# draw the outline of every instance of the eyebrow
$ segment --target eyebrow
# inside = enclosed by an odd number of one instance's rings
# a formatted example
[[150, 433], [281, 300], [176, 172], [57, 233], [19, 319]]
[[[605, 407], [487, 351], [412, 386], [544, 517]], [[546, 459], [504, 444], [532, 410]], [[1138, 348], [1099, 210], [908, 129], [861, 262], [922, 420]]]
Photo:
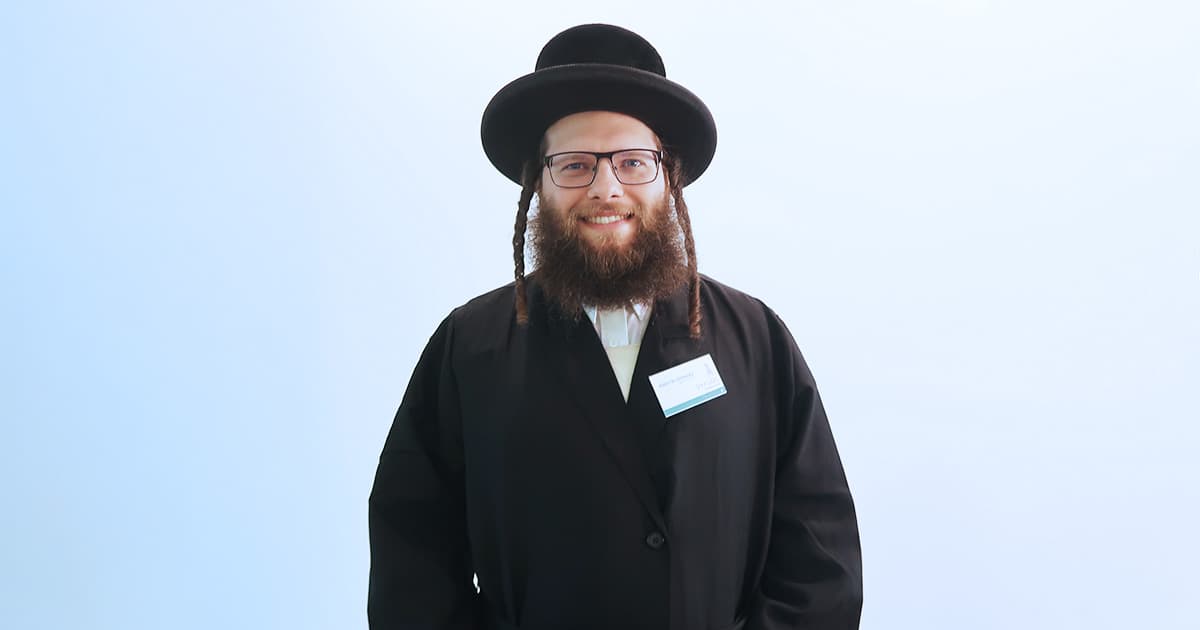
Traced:
[[[553, 150], [543, 136], [543, 140], [540, 144], [542, 156], [554, 154], [576, 152], [596, 152], [589, 149], [576, 148]], [[652, 134], [653, 138], [649, 145], [653, 147], [653, 150], [663, 151], [663, 144], [656, 134]], [[620, 151], [630, 149], [644, 149], [651, 148], [648, 146], [631, 145], [626, 147], [610, 149], [613, 151]], [[603, 153], [608, 151], [598, 151]]]

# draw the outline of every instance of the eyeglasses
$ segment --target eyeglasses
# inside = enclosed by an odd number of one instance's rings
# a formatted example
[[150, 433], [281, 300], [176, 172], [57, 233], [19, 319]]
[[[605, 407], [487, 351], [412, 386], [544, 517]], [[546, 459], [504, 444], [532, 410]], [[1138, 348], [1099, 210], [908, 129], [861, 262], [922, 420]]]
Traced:
[[591, 186], [596, 176], [600, 159], [608, 157], [615, 177], [621, 183], [627, 185], [647, 184], [657, 179], [663, 151], [643, 149], [627, 149], [613, 152], [593, 152], [577, 151], [558, 153], [546, 156], [544, 162], [549, 171], [553, 183], [562, 188], [581, 188]]

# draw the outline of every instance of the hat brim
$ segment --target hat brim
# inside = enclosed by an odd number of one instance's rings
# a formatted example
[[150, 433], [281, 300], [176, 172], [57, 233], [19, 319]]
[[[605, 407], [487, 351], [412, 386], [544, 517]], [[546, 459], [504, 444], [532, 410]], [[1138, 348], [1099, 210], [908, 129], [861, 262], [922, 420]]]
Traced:
[[685, 88], [657, 74], [625, 66], [586, 63], [562, 65], [540, 70], [512, 81], [495, 95], [484, 111], [481, 128], [484, 150], [492, 164], [509, 179], [520, 184], [523, 162], [534, 156], [546, 128], [565, 116], [582, 111], [614, 111], [638, 118], [657, 133], [666, 151], [681, 157], [683, 168], [682, 186], [694, 182], [708, 167], [714, 154], [717, 140], [715, 123], [709, 110], [697, 96]]

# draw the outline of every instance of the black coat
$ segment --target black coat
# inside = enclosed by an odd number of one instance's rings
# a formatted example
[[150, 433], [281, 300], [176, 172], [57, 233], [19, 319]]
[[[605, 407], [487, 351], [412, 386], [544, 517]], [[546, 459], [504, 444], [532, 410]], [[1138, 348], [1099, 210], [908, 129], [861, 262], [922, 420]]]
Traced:
[[[526, 630], [606, 630], [857, 629], [861, 606], [861, 556], [854, 508], [831, 432], [812, 377], [792, 337], [778, 317], [760, 301], [702, 276], [702, 340], [688, 338], [686, 291], [654, 304], [626, 403], [590, 319], [567, 321], [550, 311], [533, 275], [529, 284], [530, 323], [516, 324], [512, 284], [481, 296], [454, 310], [433, 334], [415, 370], [384, 446], [369, 503], [371, 558], [368, 614], [372, 630], [520, 628]], [[710, 353], [729, 393], [666, 419], [646, 377], [706, 353]]]

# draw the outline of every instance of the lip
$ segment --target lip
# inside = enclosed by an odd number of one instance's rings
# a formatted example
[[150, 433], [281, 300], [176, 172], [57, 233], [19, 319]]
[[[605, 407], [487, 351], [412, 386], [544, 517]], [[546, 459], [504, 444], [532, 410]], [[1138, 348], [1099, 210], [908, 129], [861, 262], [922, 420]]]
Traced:
[[[632, 213], [603, 213], [577, 219], [582, 225], [592, 229], [602, 230], [609, 229], [615, 229], [621, 226], [627, 225], [633, 221], [635, 217]], [[609, 218], [610, 217], [622, 217], [617, 220], [605, 223], [593, 223], [587, 219]]]

